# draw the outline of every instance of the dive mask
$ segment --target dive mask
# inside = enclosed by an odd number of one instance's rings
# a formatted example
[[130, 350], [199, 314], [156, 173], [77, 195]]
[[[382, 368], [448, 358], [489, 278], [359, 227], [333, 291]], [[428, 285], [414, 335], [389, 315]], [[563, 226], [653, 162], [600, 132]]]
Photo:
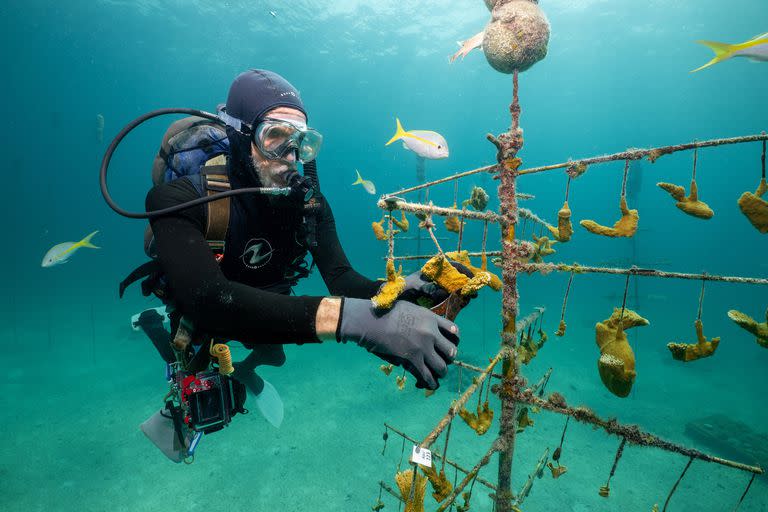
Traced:
[[252, 141], [266, 158], [273, 160], [283, 158], [291, 152], [295, 152], [298, 160], [304, 163], [314, 160], [321, 146], [323, 137], [319, 132], [303, 123], [278, 119], [266, 118], [255, 127], [251, 134]]

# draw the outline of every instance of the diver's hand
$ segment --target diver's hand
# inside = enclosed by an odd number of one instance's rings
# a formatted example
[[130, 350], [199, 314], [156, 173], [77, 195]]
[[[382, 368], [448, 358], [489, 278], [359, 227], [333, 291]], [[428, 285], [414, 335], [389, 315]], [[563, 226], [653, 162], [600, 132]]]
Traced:
[[[427, 280], [420, 270], [406, 276], [406, 285], [399, 298], [400, 299], [417, 304], [420, 298], [426, 299], [430, 303], [430, 307], [439, 304], [448, 298], [448, 292], [434, 282]], [[472, 272], [465, 266], [460, 263], [453, 261], [449, 262], [460, 272], [468, 277], [472, 278]]]
[[459, 337], [458, 327], [452, 322], [431, 312], [427, 309], [404, 301], [397, 301], [391, 309], [382, 313], [374, 309], [370, 300], [345, 298], [339, 328], [339, 341], [351, 340], [388, 362], [402, 366], [418, 379], [416, 384], [418, 388], [438, 389], [438, 380], [447, 374], [447, 366], [456, 356]]

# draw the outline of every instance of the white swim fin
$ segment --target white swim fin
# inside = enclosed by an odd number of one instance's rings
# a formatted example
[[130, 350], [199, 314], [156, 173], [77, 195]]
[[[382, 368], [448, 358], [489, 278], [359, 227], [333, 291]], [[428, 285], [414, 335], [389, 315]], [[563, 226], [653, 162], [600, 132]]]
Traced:
[[281, 426], [284, 416], [284, 408], [282, 400], [274, 386], [264, 379], [264, 386], [261, 393], [255, 397], [256, 404], [259, 410], [265, 419], [277, 429]]

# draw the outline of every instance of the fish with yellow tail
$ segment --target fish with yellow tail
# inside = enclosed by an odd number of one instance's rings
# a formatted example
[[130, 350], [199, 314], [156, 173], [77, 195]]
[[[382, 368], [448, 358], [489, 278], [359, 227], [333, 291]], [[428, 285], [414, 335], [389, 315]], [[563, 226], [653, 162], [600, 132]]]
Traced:
[[374, 183], [369, 180], [364, 180], [357, 169], [355, 169], [357, 176], [357, 180], [351, 185], [358, 185], [358, 184], [362, 185], [366, 192], [372, 195], [376, 194], [376, 189]]
[[45, 268], [54, 266], [66, 263], [73, 254], [82, 247], [96, 249], [100, 248], [91, 243], [91, 240], [99, 231], [94, 231], [83, 239], [78, 242], [66, 242], [58, 244], [49, 249], [43, 258], [41, 266]]
[[400, 120], [396, 118], [396, 131], [394, 135], [385, 145], [389, 145], [398, 140], [402, 140], [404, 148], [412, 151], [420, 157], [428, 159], [443, 159], [449, 157], [449, 149], [445, 138], [437, 132], [425, 130], [414, 130], [406, 131], [401, 124]]
[[706, 46], [715, 52], [715, 57], [710, 61], [704, 65], [690, 72], [696, 72], [728, 59], [735, 57], [746, 57], [755, 61], [768, 62], [768, 32], [760, 35], [748, 41], [737, 44], [730, 44], [712, 41], [707, 41], [701, 40], [697, 42]]

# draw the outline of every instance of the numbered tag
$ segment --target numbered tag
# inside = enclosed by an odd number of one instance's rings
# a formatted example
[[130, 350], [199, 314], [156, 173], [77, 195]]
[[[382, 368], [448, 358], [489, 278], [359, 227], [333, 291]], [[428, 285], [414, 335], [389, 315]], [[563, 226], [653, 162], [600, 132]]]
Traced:
[[419, 447], [418, 445], [414, 445], [412, 451], [411, 462], [419, 464], [428, 467], [432, 467], [432, 455], [429, 449]]

